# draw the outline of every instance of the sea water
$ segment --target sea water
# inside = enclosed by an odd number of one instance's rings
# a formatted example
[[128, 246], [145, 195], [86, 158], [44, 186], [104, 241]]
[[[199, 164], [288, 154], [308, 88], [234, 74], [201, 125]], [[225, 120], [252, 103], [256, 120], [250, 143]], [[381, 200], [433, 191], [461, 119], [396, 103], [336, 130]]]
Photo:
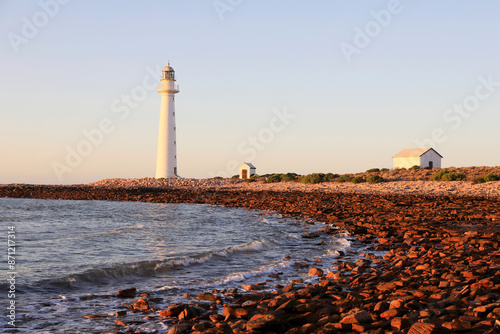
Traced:
[[[116, 298], [116, 290], [134, 287], [140, 292], [148, 292], [160, 309], [174, 302], [190, 302], [185, 296], [225, 288], [241, 288], [242, 284], [267, 282], [270, 290], [277, 284], [286, 284], [292, 279], [307, 278], [307, 269], [313, 265], [328, 270], [333, 258], [350, 243], [349, 237], [342, 234], [311, 239], [301, 238], [304, 234], [325, 228], [322, 224], [283, 218], [276, 214], [208, 205], [143, 203], [137, 202], [43, 200], [0, 198], [0, 220], [5, 238], [1, 275], [2, 309], [0, 324], [5, 333], [99, 333], [113, 329], [115, 311], [124, 310], [123, 299]], [[15, 268], [16, 272], [15, 291], [16, 313], [15, 328], [8, 324], [8, 294], [7, 236], [8, 228], [15, 226]], [[156, 318], [145, 322], [136, 327], [144, 332], [163, 333], [169, 326]], [[107, 317], [87, 320], [87, 315], [102, 315]], [[270, 279], [268, 275], [280, 273], [280, 279]], [[298, 262], [307, 266], [297, 266]]]

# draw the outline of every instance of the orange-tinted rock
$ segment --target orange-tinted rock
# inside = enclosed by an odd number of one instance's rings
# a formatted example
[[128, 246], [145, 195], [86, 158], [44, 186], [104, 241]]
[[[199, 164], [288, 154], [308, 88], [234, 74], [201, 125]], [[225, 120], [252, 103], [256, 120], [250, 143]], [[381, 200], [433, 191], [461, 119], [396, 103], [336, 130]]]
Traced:
[[149, 304], [146, 299], [140, 298], [133, 304], [133, 308], [135, 309], [142, 310], [148, 310], [149, 308]]
[[389, 282], [385, 283], [382, 283], [378, 285], [377, 284], [377, 289], [383, 292], [386, 291], [395, 289], [398, 286], [393, 282]]
[[311, 267], [309, 270], [308, 275], [311, 276], [323, 276], [323, 270], [320, 269], [315, 267]]
[[135, 297], [136, 293], [137, 293], [136, 288], [128, 288], [130, 289], [126, 289], [117, 291], [117, 296], [122, 297]]
[[254, 330], [259, 331], [271, 330], [276, 331], [280, 329], [284, 328], [285, 320], [280, 316], [273, 314], [258, 314], [254, 316], [247, 322], [246, 327], [247, 330], [252, 331]]
[[451, 322], [446, 322], [442, 324], [442, 326], [449, 329], [453, 331], [460, 331], [462, 332], [470, 330], [472, 327], [471, 323], [469, 322], [463, 321], [456, 319], [455, 319]]
[[340, 323], [350, 324], [357, 323], [369, 323], [373, 322], [373, 320], [371, 316], [368, 312], [364, 311], [361, 311], [354, 314], [348, 315], [341, 320]]
[[159, 315], [165, 317], [173, 317], [178, 316], [181, 311], [183, 311], [186, 306], [187, 305], [179, 304], [171, 304], [166, 310], [162, 311], [159, 312]]
[[408, 319], [400, 317], [396, 317], [391, 320], [391, 327], [398, 331], [402, 331], [404, 329], [409, 327], [410, 325], [410, 323]]
[[399, 309], [390, 309], [386, 311], [385, 311], [380, 314], [380, 317], [386, 319], [390, 319], [398, 316], [400, 313]]
[[216, 301], [218, 299], [217, 296], [214, 295], [210, 293], [201, 293], [203, 294], [199, 294], [196, 298], [199, 300], [212, 301]]
[[452, 332], [446, 328], [432, 324], [428, 323], [419, 323], [417, 322], [412, 325], [408, 332], [408, 334], [451, 334]]

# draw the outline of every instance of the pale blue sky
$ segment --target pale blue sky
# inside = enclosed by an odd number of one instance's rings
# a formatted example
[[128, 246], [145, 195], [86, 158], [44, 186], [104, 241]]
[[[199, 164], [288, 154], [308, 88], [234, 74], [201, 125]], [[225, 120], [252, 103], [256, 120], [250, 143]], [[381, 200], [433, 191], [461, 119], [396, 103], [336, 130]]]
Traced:
[[[316, 172], [358, 172], [374, 167], [392, 167], [391, 156], [404, 148], [423, 146], [431, 139], [434, 148], [444, 156], [443, 166], [500, 165], [500, 46], [498, 42], [500, 2], [492, 0], [475, 3], [468, 1], [314, 1], [209, 0], [205, 1], [113, 1], [49, 0], [25, 1], [0, 1], [0, 107], [2, 120], [0, 124], [1, 158], [0, 183], [85, 183], [113, 177], [151, 177], [155, 174], [160, 95], [153, 88], [168, 60], [175, 69], [181, 92], [176, 97], [178, 169], [181, 176], [203, 178], [224, 173], [237, 174], [232, 166], [249, 160], [256, 165], [258, 173], [285, 172], [309, 173]], [[111, 122], [107, 132], [90, 144], [82, 131], [96, 129], [104, 119]], [[295, 116], [284, 123], [276, 117], [276, 110]], [[358, 50], [347, 58], [342, 51], [347, 45]], [[68, 159], [68, 152], [80, 148], [84, 154]], [[121, 98], [134, 95], [128, 107]], [[465, 103], [469, 111], [452, 108]], [[366, 31], [369, 36], [360, 37], [359, 31]], [[250, 137], [257, 137], [257, 144], [252, 144]]]

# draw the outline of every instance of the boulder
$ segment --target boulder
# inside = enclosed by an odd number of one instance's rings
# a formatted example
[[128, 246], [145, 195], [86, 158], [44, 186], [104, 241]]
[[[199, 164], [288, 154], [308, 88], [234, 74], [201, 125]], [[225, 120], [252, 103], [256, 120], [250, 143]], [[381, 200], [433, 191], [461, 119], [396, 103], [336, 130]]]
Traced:
[[247, 331], [265, 331], [269, 330], [276, 331], [282, 331], [285, 327], [285, 321], [282, 316], [275, 314], [256, 314], [247, 322], [246, 327]]
[[323, 276], [323, 270], [320, 269], [315, 267], [311, 267], [309, 270], [308, 275], [311, 276]]
[[126, 298], [135, 297], [137, 292], [136, 289], [137, 288], [128, 288], [130, 289], [126, 289], [117, 291], [117, 295], [118, 297], [122, 297]]
[[149, 305], [148, 301], [142, 298], [140, 298], [133, 304], [133, 308], [139, 310], [147, 310], [149, 309]]
[[343, 324], [364, 323], [372, 323], [373, 321], [372, 317], [371, 316], [368, 312], [363, 310], [359, 312], [349, 315], [346, 316], [339, 322]]

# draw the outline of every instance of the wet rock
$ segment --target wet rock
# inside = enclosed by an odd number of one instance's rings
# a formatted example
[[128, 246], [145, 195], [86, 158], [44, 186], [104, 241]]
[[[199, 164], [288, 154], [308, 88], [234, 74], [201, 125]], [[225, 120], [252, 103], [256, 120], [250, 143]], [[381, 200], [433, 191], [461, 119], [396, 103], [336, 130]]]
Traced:
[[230, 305], [224, 305], [223, 307], [223, 311], [222, 315], [225, 319], [225, 321], [227, 321], [232, 318], [241, 318], [246, 317], [249, 315], [249, 311], [246, 309], [237, 305], [232, 306]]
[[137, 292], [136, 288], [128, 288], [130, 289], [126, 289], [117, 291], [117, 296], [120, 297], [126, 297], [124, 298], [131, 297], [135, 297]]
[[201, 293], [203, 294], [199, 294], [196, 298], [199, 300], [211, 301], [215, 301], [219, 299], [218, 297], [211, 293]]
[[189, 320], [196, 317], [198, 315], [196, 309], [192, 307], [188, 306], [178, 314], [178, 318], [181, 319]]
[[149, 305], [148, 301], [142, 298], [139, 298], [133, 305], [133, 309], [140, 310], [147, 310], [150, 308]]
[[108, 315], [86, 315], [88, 316], [84, 316], [84, 318], [89, 319], [99, 319], [108, 317]]
[[317, 233], [311, 232], [313, 233], [309, 233], [302, 235], [302, 238], [318, 238], [321, 236]]
[[323, 270], [320, 269], [315, 267], [311, 267], [309, 270], [308, 275], [311, 276], [323, 276]]
[[159, 311], [159, 315], [165, 317], [175, 317], [177, 316], [183, 311], [186, 306], [187, 305], [181, 304], [171, 304], [167, 309], [163, 311]]

